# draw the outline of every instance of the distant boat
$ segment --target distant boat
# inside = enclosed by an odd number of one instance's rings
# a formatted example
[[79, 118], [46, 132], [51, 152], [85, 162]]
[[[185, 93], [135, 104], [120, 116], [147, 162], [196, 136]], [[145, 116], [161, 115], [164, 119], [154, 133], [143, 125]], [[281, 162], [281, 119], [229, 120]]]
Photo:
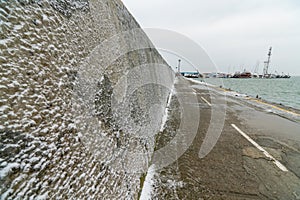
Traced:
[[277, 75], [276, 74], [276, 78], [290, 78], [291, 76], [283, 73], [282, 71], [282, 75], [280, 75], [275, 71]]
[[251, 72], [245, 71], [241, 73], [240, 72], [236, 72], [232, 77], [233, 78], [252, 78], [252, 76]]
[[289, 75], [285, 75], [280, 78], [291, 78], [291, 76]]
[[291, 78], [291, 76], [289, 75], [277, 75], [276, 78]]
[[253, 73], [252, 76], [252, 78], [259, 78], [259, 74], [255, 73]]
[[187, 78], [198, 78], [202, 77], [200, 73], [198, 72], [181, 72], [181, 75]]
[[246, 71], [242, 73], [241, 72], [241, 77], [239, 78], [252, 78], [252, 76], [251, 72], [246, 72]]
[[264, 74], [263, 78], [267, 78], [272, 79], [278, 77], [274, 74]]

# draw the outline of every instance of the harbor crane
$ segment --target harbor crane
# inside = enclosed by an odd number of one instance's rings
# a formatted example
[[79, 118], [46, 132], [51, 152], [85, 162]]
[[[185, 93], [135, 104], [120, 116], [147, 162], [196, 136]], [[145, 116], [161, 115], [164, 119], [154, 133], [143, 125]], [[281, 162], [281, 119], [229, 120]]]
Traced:
[[266, 77], [270, 76], [269, 72], [268, 72], [271, 60], [272, 51], [272, 47], [270, 47], [268, 55], [268, 60], [264, 62], [265, 66], [263, 72], [263, 76]]

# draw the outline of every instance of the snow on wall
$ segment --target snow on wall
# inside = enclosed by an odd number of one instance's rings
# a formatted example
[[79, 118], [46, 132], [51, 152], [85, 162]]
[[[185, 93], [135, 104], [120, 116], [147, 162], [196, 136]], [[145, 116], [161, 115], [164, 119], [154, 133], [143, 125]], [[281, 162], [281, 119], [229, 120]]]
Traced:
[[154, 148], [154, 138], [160, 127], [161, 119], [174, 76], [134, 19], [119, 0], [14, 0], [10, 1], [0, 1], [0, 154], [0, 199], [136, 199], [141, 188], [141, 177], [148, 167]]

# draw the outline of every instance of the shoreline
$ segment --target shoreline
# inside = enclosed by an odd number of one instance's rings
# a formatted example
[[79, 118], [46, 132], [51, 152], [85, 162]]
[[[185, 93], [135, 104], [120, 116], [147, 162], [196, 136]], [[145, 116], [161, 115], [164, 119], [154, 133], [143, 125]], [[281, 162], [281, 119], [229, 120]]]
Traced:
[[[265, 110], [269, 112], [272, 112], [286, 118], [290, 118], [290, 116], [286, 116], [285, 114], [290, 115], [292, 115], [292, 120], [300, 121], [300, 109], [289, 106], [284, 105], [280, 103], [270, 101], [265, 99], [253, 97], [252, 95], [245, 94], [235, 91], [234, 90], [218, 86], [208, 83], [204, 81], [200, 81], [193, 79], [186, 79], [196, 84], [204, 85], [204, 86], [212, 88], [222, 92], [227, 96], [235, 98], [242, 98], [249, 103], [254, 105], [255, 106], [260, 107]], [[268, 108], [268, 107], [272, 109], [268, 109]]]
[[[267, 92], [272, 88], [267, 88], [261, 91], [256, 91], [255, 86], [256, 88], [256, 85], [253, 85], [253, 81], [250, 81], [251, 87], [247, 90], [248, 87], [244, 85], [238, 86], [234, 86], [236, 82], [234, 81], [224, 82], [222, 78], [210, 78], [213, 80], [211, 81], [205, 79], [199, 78], [198, 80], [196, 79], [190, 79], [188, 80], [193, 80], [200, 83], [205, 83], [210, 86], [220, 88], [222, 85], [222, 88], [229, 92], [234, 92], [238, 94], [236, 95], [242, 95], [250, 97], [255, 99], [259, 99], [264, 102], [267, 103], [275, 105], [288, 110], [293, 111], [299, 114], [300, 114], [300, 105], [297, 100], [298, 95], [294, 96], [295, 94], [294, 89], [297, 93], [297, 91], [294, 86], [293, 89], [288, 92], [289, 95], [292, 95], [291, 98], [282, 97], [286, 94], [284, 91], [278, 91], [277, 93], [275, 88], [274, 92], [277, 94], [278, 92], [282, 92], [282, 95], [272, 95], [274, 94]], [[289, 84], [293, 85], [297, 85], [298, 84], [294, 81]], [[296, 81], [300, 78], [300, 76], [293, 76], [296, 77]], [[268, 81], [267, 84], [271, 84], [271, 86], [273, 82]], [[257, 94], [259, 98], [255, 98]], [[237, 84], [241, 83], [238, 80]], [[259, 87], [259, 85], [258, 84], [257, 87]]]

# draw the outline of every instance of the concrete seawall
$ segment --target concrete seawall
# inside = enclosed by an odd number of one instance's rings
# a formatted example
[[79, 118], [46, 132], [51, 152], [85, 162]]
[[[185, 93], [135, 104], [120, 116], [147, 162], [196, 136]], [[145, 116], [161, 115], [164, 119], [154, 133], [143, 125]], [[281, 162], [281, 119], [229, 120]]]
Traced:
[[154, 140], [159, 128], [169, 93], [169, 88], [173, 85], [174, 75], [135, 20], [119, 0], [96, 0], [60, 1], [56, 0], [32, 1], [19, 0], [21, 1], [0, 1], [0, 8], [0, 62], [1, 66], [0, 77], [0, 191], [2, 199], [113, 199], [122, 199], [137, 198], [141, 188], [143, 175], [149, 164], [154, 148]]

